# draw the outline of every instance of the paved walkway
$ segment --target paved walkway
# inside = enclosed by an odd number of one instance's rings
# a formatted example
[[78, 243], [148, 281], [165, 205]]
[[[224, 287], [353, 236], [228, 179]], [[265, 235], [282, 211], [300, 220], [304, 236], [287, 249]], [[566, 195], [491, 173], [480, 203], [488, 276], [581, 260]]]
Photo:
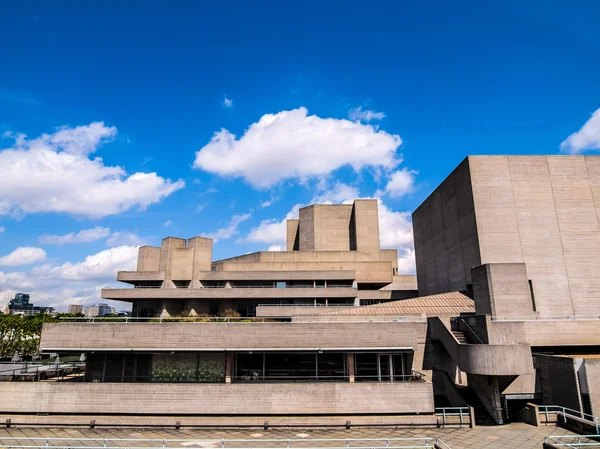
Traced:
[[[333, 429], [245, 429], [125, 429], [53, 428], [21, 428], [0, 429], [0, 448], [19, 445], [24, 446], [45, 446], [45, 441], [26, 440], [30, 438], [57, 438], [61, 440], [49, 442], [51, 446], [64, 447], [71, 446], [102, 447], [105, 439], [135, 439], [135, 441], [108, 441], [107, 446], [134, 447], [161, 447], [163, 442], [153, 441], [147, 439], [188, 440], [167, 442], [165, 446], [185, 449], [209, 448], [221, 449], [220, 440], [226, 439], [225, 448], [247, 447], [252, 448], [285, 448], [289, 437], [291, 449], [305, 447], [346, 446], [346, 441], [332, 442], [319, 442], [314, 439], [376, 439], [380, 441], [349, 441], [349, 447], [385, 447], [385, 439], [428, 437], [441, 439], [453, 449], [520, 449], [541, 448], [544, 437], [550, 435], [575, 435], [564, 429], [552, 426], [534, 427], [520, 422], [502, 426], [479, 426], [474, 429], [451, 427], [441, 429], [433, 428], [410, 428], [354, 427], [349, 430], [337, 428]], [[399, 442], [389, 442], [390, 446], [422, 445], [424, 441], [418, 442]], [[7, 437], [27, 438], [16, 443]], [[246, 442], [235, 442], [226, 440], [250, 440]], [[67, 438], [75, 440], [63, 440]]]

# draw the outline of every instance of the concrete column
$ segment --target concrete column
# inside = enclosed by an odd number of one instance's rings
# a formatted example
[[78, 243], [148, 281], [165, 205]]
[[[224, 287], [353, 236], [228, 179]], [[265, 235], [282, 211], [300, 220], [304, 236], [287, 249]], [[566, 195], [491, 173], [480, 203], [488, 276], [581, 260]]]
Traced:
[[233, 372], [233, 367], [234, 359], [233, 361], [234, 354], [230, 352], [228, 352], [227, 354], [226, 352], [225, 365], [225, 383], [230, 383], [232, 382]]
[[347, 353], [346, 356], [346, 362], [349, 381], [349, 382], [354, 383], [355, 381], [355, 368], [354, 357], [354, 353]]

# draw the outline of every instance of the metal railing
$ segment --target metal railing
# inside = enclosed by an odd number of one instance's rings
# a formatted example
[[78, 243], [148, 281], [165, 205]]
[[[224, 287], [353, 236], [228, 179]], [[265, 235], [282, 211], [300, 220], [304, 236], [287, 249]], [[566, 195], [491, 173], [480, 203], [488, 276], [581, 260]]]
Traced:
[[[25, 363], [9, 368], [4, 367], [0, 363], [0, 378], [4, 377], [38, 380], [48, 378], [64, 378], [65, 375], [80, 373], [85, 364], [84, 362], [69, 362], [71, 363], [49, 364], [33, 364]], [[12, 366], [17, 364], [11, 364]]]
[[[318, 374], [299, 376], [273, 375], [267, 375], [263, 376], [258, 370], [255, 374], [238, 375], [232, 377], [233, 381], [250, 383], [273, 382], [344, 382], [350, 379], [350, 375], [316, 375]], [[425, 382], [425, 374], [413, 370], [411, 374], [401, 375], [354, 375], [355, 381], [388, 382]]]
[[564, 315], [562, 316], [491, 316], [491, 320], [492, 322], [529, 321], [561, 321], [584, 320], [600, 320], [600, 315]]
[[442, 417], [442, 425], [453, 424], [457, 423], [447, 421], [449, 417], [458, 417], [460, 427], [464, 424], [471, 424], [470, 407], [435, 407], [435, 415]]
[[460, 320], [466, 326], [470, 333], [470, 334], [474, 336], [479, 343], [480, 344], [485, 344], [482, 340], [472, 327], [466, 322], [464, 318], [460, 317], [455, 317], [457, 318], [451, 318], [451, 321], [459, 322]]
[[600, 435], [567, 435], [565, 436], [548, 436], [544, 438], [544, 443], [550, 444], [555, 447], [577, 448], [584, 447], [598, 447], [599, 443], [594, 439], [598, 439]]
[[328, 316], [324, 315], [302, 315], [297, 317], [295, 315], [293, 322], [285, 321], [276, 321], [272, 318], [268, 317], [216, 317], [206, 316], [184, 317], [110, 317], [106, 316], [92, 317], [58, 317], [59, 322], [66, 322], [101, 323], [105, 322], [116, 323], [130, 323], [141, 322], [162, 323], [175, 322], [198, 323], [205, 323], [209, 322], [238, 324], [255, 323], [276, 323], [282, 325], [292, 325], [296, 323], [300, 323], [357, 322], [427, 322], [427, 317], [411, 316], [401, 316], [385, 315], [363, 316], [341, 315]]
[[[585, 421], [594, 426], [596, 434], [600, 434], [600, 418], [584, 412], [556, 405], [538, 405], [539, 412], [545, 417], [545, 423], [558, 422], [559, 417], [562, 417], [564, 423], [566, 423], [568, 418], [573, 418]], [[550, 415], [557, 415], [557, 421], [550, 421]]]
[[[7, 437], [1, 436], [0, 440], [3, 441], [2, 447], [8, 449], [16, 448], [29, 449], [65, 448], [74, 449], [109, 449], [141, 447], [148, 449], [179, 449], [190, 446], [197, 446], [212, 447], [224, 449], [231, 448], [249, 448], [260, 449], [264, 448], [277, 449], [316, 449], [320, 448], [337, 449], [431, 449], [435, 448], [452, 449], [439, 438], [431, 437], [377, 438], [349, 438], [327, 439], [288, 438], [272, 439], [167, 439], [71, 438], [43, 438]], [[12, 441], [16, 444], [5, 444]]]
[[[196, 288], [190, 288], [195, 290], [208, 289], [281, 289], [324, 289], [347, 288], [356, 290], [356, 288], [351, 285], [336, 285], [318, 286], [288, 285], [284, 287], [258, 285], [254, 286], [243, 286], [239, 285], [221, 286], [207, 286], [209, 285]], [[134, 285], [133, 289], [166, 289], [171, 290], [174, 288], [165, 288], [161, 286], [142, 286]], [[182, 289], [191, 289], [187, 286], [175, 286], [175, 288]]]
[[323, 307], [321, 308], [330, 307], [355, 307], [354, 303], [340, 304], [330, 304], [319, 303], [315, 304], [258, 304], [257, 307]]

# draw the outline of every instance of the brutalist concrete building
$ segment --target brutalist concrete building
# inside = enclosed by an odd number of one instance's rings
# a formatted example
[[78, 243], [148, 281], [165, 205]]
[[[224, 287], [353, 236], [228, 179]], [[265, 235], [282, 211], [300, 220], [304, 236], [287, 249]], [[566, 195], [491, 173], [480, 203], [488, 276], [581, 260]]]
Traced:
[[396, 417], [394, 422], [435, 422], [434, 405], [469, 405], [498, 424], [514, 418], [525, 402], [549, 403], [600, 414], [600, 388], [594, 354], [600, 349], [600, 158], [584, 156], [483, 156], [466, 158], [413, 214], [417, 277], [397, 275], [397, 251], [380, 249], [377, 201], [357, 199], [352, 205], [315, 205], [300, 209], [299, 220], [288, 220], [286, 251], [255, 253], [213, 262], [210, 238], [164, 238], [160, 247], [140, 247], [137, 272], [119, 272], [117, 278], [131, 287], [103, 290], [103, 298], [132, 302], [135, 319], [125, 322], [65, 322], [45, 324], [41, 340], [41, 351], [86, 355], [85, 374], [64, 382], [1, 382], [2, 413], [40, 412], [40, 400], [45, 413], [253, 417], [282, 416], [329, 416]]

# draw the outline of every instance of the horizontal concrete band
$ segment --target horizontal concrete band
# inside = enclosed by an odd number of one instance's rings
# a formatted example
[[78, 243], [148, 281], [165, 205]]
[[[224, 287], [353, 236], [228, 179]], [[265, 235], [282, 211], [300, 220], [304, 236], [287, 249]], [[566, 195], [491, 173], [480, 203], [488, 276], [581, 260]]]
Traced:
[[[101, 296], [106, 299], [124, 300], [137, 299], [197, 299], [201, 298], [214, 299], [283, 298], [331, 298], [335, 297], [350, 298], [357, 297], [358, 289], [349, 287], [341, 287], [339, 288], [198, 288], [194, 289], [184, 288], [173, 288], [169, 289], [157, 288], [148, 288], [102, 289]], [[388, 297], [390, 292], [385, 292]]]
[[3, 382], [0, 385], [0, 413], [139, 414], [141, 410], [145, 414], [208, 415], [337, 414], [434, 413], [432, 384], [424, 382], [365, 383], [247, 384], [143, 384], [119, 383]]
[[[242, 280], [246, 281], [251, 280], [355, 280], [355, 272], [352, 270], [322, 270], [282, 271], [228, 271], [224, 272], [202, 271], [198, 273], [197, 280], [216, 280], [231, 281]], [[165, 279], [165, 271], [121, 271], [117, 273], [117, 281], [152, 281]]]
[[101, 350], [119, 349], [124, 350], [180, 350], [230, 350], [234, 348], [246, 348], [252, 350], [271, 349], [275, 350], [328, 348], [332, 349], [411, 348], [417, 347], [417, 336], [422, 334], [427, 323], [408, 322], [398, 323], [387, 322], [379, 323], [188, 323], [67, 323], [46, 323], [43, 328], [40, 345], [41, 351], [49, 351], [59, 348], [67, 350], [79, 351], [90, 348]]

